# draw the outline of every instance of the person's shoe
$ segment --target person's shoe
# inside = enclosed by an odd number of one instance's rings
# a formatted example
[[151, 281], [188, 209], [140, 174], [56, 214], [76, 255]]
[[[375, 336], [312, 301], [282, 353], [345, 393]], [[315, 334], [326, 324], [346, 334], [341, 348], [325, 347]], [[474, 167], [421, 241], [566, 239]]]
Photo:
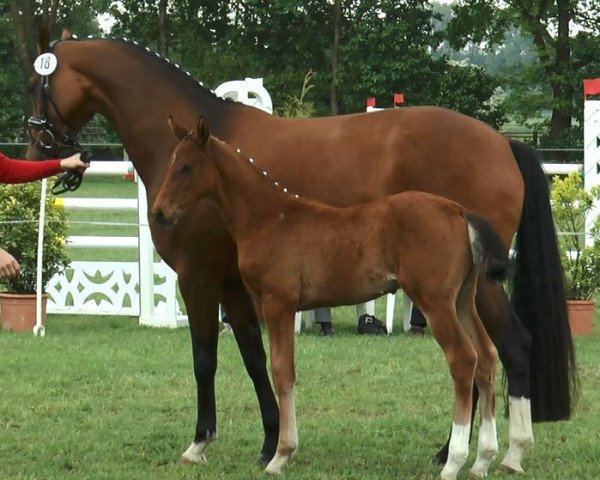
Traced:
[[411, 325], [410, 329], [409, 329], [408, 333], [412, 335], [419, 335], [421, 336], [425, 334], [425, 327]]
[[334, 332], [331, 322], [320, 323], [321, 327], [321, 330], [320, 335], [323, 336], [332, 336]]

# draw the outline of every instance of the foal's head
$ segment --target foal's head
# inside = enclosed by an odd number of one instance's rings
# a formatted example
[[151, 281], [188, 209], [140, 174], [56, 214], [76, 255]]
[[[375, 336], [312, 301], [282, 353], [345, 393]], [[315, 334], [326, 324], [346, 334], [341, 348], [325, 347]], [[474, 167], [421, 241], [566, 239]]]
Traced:
[[171, 155], [166, 174], [151, 211], [153, 218], [159, 223], [166, 225], [172, 225], [176, 223], [190, 206], [200, 198], [209, 196], [214, 189], [217, 172], [214, 168], [215, 156], [219, 154], [221, 144], [209, 135], [209, 128], [206, 120], [201, 116], [195, 130], [191, 131], [176, 124], [173, 119], [169, 117], [169, 125], [179, 141]]

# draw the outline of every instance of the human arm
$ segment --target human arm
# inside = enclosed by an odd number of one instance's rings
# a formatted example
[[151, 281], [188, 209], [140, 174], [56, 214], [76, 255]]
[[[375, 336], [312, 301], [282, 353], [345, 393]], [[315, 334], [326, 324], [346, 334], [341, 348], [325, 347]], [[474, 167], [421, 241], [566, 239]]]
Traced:
[[79, 153], [64, 159], [54, 159], [38, 161], [20, 160], [9, 158], [0, 152], [0, 182], [5, 183], [24, 183], [48, 177], [59, 173], [65, 170], [69, 170], [76, 169], [82, 171], [90, 165], [81, 161]]

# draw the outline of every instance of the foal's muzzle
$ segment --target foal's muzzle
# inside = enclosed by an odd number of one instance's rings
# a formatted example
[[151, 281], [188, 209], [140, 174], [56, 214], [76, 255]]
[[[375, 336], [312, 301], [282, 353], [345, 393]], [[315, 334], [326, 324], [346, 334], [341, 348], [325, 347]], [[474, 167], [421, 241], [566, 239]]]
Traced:
[[177, 215], [175, 212], [170, 215], [166, 216], [161, 208], [157, 208], [152, 211], [152, 216], [157, 223], [163, 226], [170, 226], [174, 225], [177, 221]]

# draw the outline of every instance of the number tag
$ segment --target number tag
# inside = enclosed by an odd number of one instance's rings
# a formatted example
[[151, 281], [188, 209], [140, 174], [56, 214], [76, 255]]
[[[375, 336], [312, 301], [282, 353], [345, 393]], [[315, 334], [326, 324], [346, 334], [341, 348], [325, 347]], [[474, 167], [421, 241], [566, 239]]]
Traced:
[[34, 62], [34, 68], [36, 72], [40, 75], [45, 76], [52, 74], [56, 69], [58, 62], [56, 56], [52, 53], [44, 53], [39, 55]]

